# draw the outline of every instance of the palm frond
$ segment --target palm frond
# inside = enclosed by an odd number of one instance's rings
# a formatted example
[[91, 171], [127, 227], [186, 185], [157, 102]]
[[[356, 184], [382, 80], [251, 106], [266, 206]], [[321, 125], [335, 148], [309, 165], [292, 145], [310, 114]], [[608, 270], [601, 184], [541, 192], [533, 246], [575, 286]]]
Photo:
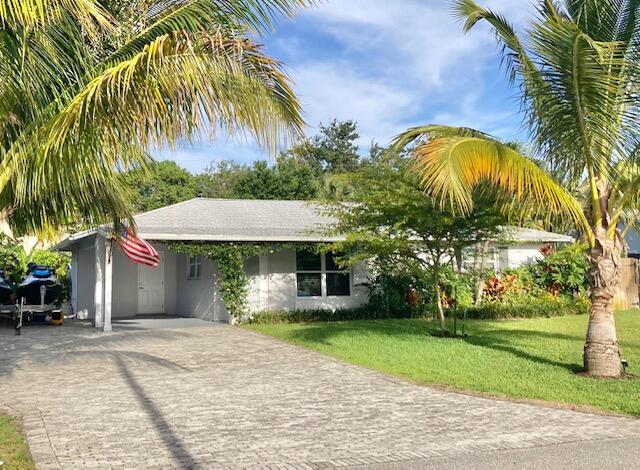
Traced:
[[[230, 38], [224, 34], [192, 37], [186, 34], [159, 37], [132, 58], [105, 69], [65, 104], [42, 114], [43, 120], [25, 127], [0, 164], [0, 185], [15, 214], [25, 214], [51, 224], [51, 213], [66, 219], [74, 206], [85, 211], [84, 216], [93, 221], [98, 217], [92, 207], [123, 217], [127, 216], [126, 193], [118, 182], [120, 170], [147, 163], [146, 152], [133, 152], [132, 145], [145, 149], [174, 144], [179, 140], [199, 136], [210, 127], [228, 132], [248, 132], [274, 153], [282, 140], [297, 138], [303, 124], [299, 106], [288, 80], [277, 62], [265, 56], [259, 47], [242, 38]], [[43, 198], [40, 205], [34, 204], [34, 193]], [[100, 191], [100, 206], [95, 206], [96, 191]], [[116, 190], [104, 188], [109, 181]]]
[[16, 29], [24, 28], [34, 30], [42, 28], [49, 24], [57, 22], [66, 15], [70, 16], [89, 33], [94, 34], [103, 29], [109, 29], [113, 27], [112, 19], [103, 7], [100, 2], [92, 0], [0, 0], [0, 24], [3, 28]]
[[550, 216], [570, 216], [580, 227], [589, 230], [582, 208], [578, 202], [543, 170], [532, 161], [509, 147], [496, 141], [471, 136], [437, 138], [417, 146], [413, 151], [416, 170], [420, 173], [425, 190], [431, 196], [438, 200], [443, 207], [448, 207], [452, 210], [468, 213], [473, 210], [473, 190], [484, 184], [492, 185], [526, 205]]

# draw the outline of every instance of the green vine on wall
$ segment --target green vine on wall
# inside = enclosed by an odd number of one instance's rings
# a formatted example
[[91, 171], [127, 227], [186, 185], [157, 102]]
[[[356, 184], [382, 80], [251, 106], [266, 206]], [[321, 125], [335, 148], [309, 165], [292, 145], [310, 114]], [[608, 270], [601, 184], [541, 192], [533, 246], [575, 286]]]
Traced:
[[176, 251], [193, 257], [200, 256], [217, 263], [219, 270], [219, 288], [221, 296], [229, 312], [235, 319], [239, 320], [247, 317], [249, 313], [248, 294], [248, 280], [245, 269], [245, 263], [249, 258], [290, 248], [319, 250], [322, 244], [279, 243], [202, 242], [166, 241], [167, 246]]

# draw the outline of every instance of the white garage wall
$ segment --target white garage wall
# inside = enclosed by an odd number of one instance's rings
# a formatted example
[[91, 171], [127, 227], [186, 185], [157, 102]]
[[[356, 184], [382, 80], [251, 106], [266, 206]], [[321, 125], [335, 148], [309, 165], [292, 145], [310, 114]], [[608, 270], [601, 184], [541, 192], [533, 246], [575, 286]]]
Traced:
[[[112, 318], [122, 318], [134, 316], [138, 313], [138, 264], [127, 258], [119, 247], [114, 244], [113, 249]], [[165, 314], [176, 314], [176, 253], [170, 250], [160, 243], [152, 243], [157, 251], [163, 254], [162, 258], [164, 277], [164, 296]]]
[[175, 257], [175, 266], [174, 271], [176, 299], [175, 313], [182, 316], [195, 317], [213, 321], [228, 321], [230, 317], [220, 296], [217, 283], [218, 277], [218, 266], [211, 261], [204, 259], [202, 263], [201, 279], [193, 280], [187, 279], [187, 267], [188, 255], [179, 253]]
[[94, 237], [90, 237], [82, 240], [74, 246], [72, 256], [77, 257], [77, 268], [76, 285], [72, 286], [75, 291], [75, 295], [77, 304], [76, 308], [76, 312], [80, 318], [86, 318], [93, 319], [95, 315], [95, 305], [94, 301], [95, 283], [95, 254]]

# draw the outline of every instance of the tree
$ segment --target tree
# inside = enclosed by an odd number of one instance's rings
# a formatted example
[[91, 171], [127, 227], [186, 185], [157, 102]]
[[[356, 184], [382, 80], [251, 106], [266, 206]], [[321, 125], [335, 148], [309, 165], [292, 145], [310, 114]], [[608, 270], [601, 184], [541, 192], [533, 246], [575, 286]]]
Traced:
[[390, 153], [376, 162], [362, 167], [360, 171], [345, 176], [350, 182], [353, 189], [352, 202], [327, 202], [328, 212], [338, 218], [333, 230], [337, 233], [346, 233], [346, 240], [336, 244], [335, 249], [343, 253], [348, 264], [355, 264], [365, 260], [373, 266], [375, 271], [381, 273], [388, 272], [393, 267], [396, 273], [408, 274], [421, 280], [423, 284], [433, 286], [433, 300], [440, 324], [441, 335], [446, 334], [441, 288], [442, 267], [453, 260], [456, 252], [499, 233], [501, 225], [507, 220], [495, 210], [491, 204], [483, 204], [466, 216], [439, 209], [424, 192], [419, 179], [410, 167], [411, 162], [405, 157]]
[[[551, 172], [547, 172], [527, 157], [488, 135], [469, 129], [433, 126], [411, 129], [397, 139], [396, 148], [414, 144], [413, 154], [425, 188], [429, 194], [459, 213], [468, 213], [473, 209], [472, 191], [477, 185], [489, 183], [511, 194], [514, 202], [539, 212], [544, 209], [549, 215], [572, 217], [589, 244], [591, 308], [584, 352], [584, 370], [592, 376], [617, 377], [623, 373], [613, 314], [613, 300], [620, 278], [620, 255], [622, 246], [618, 225], [626, 209], [636, 202], [640, 178], [622, 190], [616, 182], [619, 162], [636, 162], [639, 148], [640, 123], [638, 119], [639, 29], [640, 2], [633, 0], [567, 0], [563, 5], [547, 0], [541, 1], [537, 16], [521, 38], [503, 16], [478, 6], [473, 0], [455, 0], [455, 14], [464, 21], [464, 31], [471, 30], [478, 22], [486, 21], [495, 31], [510, 78], [520, 92], [525, 124], [529, 129], [536, 157], [545, 162]], [[586, 209], [563, 187], [572, 188], [583, 183], [588, 187], [589, 203]]]
[[357, 124], [353, 121], [339, 121], [334, 119], [326, 126], [320, 124], [320, 132], [308, 141], [293, 147], [286, 152], [285, 156], [293, 158], [299, 161], [304, 161], [312, 165], [317, 165], [325, 173], [343, 173], [356, 170], [360, 161], [357, 144], [355, 142], [359, 137], [357, 130]]
[[222, 161], [210, 166], [198, 179], [201, 194], [206, 197], [252, 199], [311, 200], [317, 198], [323, 175], [317, 166], [311, 165], [304, 161], [299, 161], [287, 155], [281, 155], [276, 160], [275, 164], [271, 166], [264, 160], [254, 162], [251, 166], [241, 165], [234, 162]]
[[52, 0], [45, 2], [3, 2], [0, 13], [0, 205], [9, 215], [9, 224], [19, 233], [39, 230], [49, 225], [69, 224], [79, 218], [92, 225], [110, 218], [131, 220], [128, 199], [129, 193], [121, 172], [149, 163], [148, 149], [176, 144], [179, 140], [197, 137], [208, 129], [226, 132], [245, 131], [273, 152], [280, 140], [300, 136], [303, 123], [298, 102], [280, 63], [265, 55], [263, 48], [246, 37], [267, 30], [277, 15], [290, 15], [307, 4], [306, 0], [238, 0], [231, 2], [200, 0], [138, 1]]
[[132, 204], [135, 211], [143, 212], [173, 204], [193, 198], [199, 195], [195, 177], [172, 161], [161, 161], [151, 165], [148, 170], [139, 167], [125, 174], [126, 184], [133, 189]]

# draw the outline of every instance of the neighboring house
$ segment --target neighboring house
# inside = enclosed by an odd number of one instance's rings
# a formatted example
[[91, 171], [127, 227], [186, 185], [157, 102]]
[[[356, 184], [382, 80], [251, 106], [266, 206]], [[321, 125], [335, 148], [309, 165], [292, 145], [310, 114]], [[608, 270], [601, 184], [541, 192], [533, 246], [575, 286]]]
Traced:
[[625, 240], [627, 244], [628, 253], [629, 257], [640, 258], [640, 236], [636, 230], [629, 230], [625, 236]]
[[[245, 200], [227, 200], [198, 198], [135, 216], [138, 235], [151, 242], [161, 255], [162, 261], [158, 268], [150, 268], [133, 263], [114, 245], [112, 251], [107, 228], [78, 233], [70, 236], [54, 248], [72, 252], [72, 302], [74, 311], [94, 320], [95, 325], [110, 330], [110, 318], [120, 318], [149, 314], [171, 314], [228, 322], [230, 317], [220, 297], [218, 286], [218, 269], [215, 262], [178, 253], [168, 248], [163, 242], [173, 241], [264, 242], [318, 243], [335, 241], [340, 238], [322, 236], [323, 229], [333, 222], [332, 218], [319, 213], [317, 206], [301, 201]], [[249, 304], [253, 311], [277, 309], [334, 309], [356, 307], [367, 303], [369, 293], [362, 283], [366, 281], [367, 273], [363, 266], [344, 271], [335, 266], [331, 254], [319, 255], [290, 248], [249, 259], [245, 266], [249, 281]], [[539, 248], [546, 243], [561, 243], [574, 241], [571, 237], [533, 230], [509, 229], [509, 237], [515, 241], [512, 245], [497, 244], [492, 251], [495, 267], [516, 266], [540, 257]]]

